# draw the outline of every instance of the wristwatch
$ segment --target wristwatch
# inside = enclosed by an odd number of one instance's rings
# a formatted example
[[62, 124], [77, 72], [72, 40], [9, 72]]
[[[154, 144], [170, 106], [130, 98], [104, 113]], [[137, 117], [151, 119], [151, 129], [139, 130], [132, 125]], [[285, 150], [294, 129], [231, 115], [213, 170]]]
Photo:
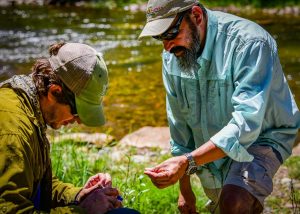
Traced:
[[188, 166], [186, 170], [185, 174], [188, 175], [194, 174], [197, 170], [197, 166], [191, 154], [192, 153], [185, 153], [187, 154], [183, 154], [187, 157], [188, 162]]

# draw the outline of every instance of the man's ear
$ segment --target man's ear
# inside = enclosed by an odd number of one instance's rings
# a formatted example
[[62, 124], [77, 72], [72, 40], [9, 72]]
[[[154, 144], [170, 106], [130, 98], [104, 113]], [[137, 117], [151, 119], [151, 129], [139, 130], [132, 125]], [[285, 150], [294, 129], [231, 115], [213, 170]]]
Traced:
[[198, 6], [193, 6], [192, 9], [191, 13], [191, 17], [194, 18], [197, 24], [200, 25], [203, 20], [204, 22], [204, 15], [202, 9]]
[[60, 94], [62, 93], [62, 88], [61, 86], [56, 84], [52, 84], [49, 88], [48, 90], [48, 94], [47, 97], [49, 101], [56, 101], [56, 97]]

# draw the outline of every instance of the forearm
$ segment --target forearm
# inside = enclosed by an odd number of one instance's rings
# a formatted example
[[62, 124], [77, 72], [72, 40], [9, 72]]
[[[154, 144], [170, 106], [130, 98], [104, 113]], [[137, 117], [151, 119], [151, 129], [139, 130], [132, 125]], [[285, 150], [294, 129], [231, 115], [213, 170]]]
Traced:
[[179, 185], [181, 194], [190, 192], [191, 190], [192, 192], [192, 189], [190, 181], [190, 176], [184, 174], [180, 179], [179, 181]]
[[207, 142], [197, 149], [195, 150], [191, 153], [195, 161], [198, 166], [201, 165], [220, 159], [226, 156], [226, 154], [211, 141], [209, 141]]

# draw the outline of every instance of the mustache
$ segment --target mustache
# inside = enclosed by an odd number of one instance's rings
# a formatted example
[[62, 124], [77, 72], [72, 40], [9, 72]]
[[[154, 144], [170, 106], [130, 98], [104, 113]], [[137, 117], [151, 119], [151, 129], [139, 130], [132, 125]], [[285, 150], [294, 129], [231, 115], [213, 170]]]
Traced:
[[184, 51], [187, 49], [185, 47], [181, 46], [175, 46], [177, 47], [173, 47], [170, 51], [170, 53], [175, 53], [180, 51]]

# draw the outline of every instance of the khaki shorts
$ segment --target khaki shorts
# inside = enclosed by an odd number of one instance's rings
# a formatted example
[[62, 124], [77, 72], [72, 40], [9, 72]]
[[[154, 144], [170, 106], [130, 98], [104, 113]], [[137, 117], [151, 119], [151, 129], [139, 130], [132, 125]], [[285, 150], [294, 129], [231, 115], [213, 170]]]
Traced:
[[[248, 152], [254, 156], [254, 160], [251, 162], [239, 162], [233, 161], [231, 165], [227, 176], [225, 180], [224, 185], [230, 184], [242, 187], [252, 194], [263, 206], [265, 198], [270, 195], [273, 190], [273, 184], [272, 180], [275, 174], [282, 163], [280, 159], [279, 153], [275, 151], [269, 146], [264, 146], [257, 145], [249, 147]], [[211, 201], [211, 203], [207, 205], [207, 208], [214, 213], [218, 213], [218, 202], [221, 190], [222, 189], [211, 189], [203, 188], [207, 196]]]

